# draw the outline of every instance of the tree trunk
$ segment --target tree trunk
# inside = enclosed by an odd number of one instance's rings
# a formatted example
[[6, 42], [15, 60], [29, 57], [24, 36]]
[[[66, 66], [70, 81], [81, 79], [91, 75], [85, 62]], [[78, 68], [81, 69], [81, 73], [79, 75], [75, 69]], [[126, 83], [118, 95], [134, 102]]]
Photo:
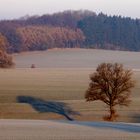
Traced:
[[116, 112], [113, 106], [111, 104], [110, 107], [110, 115], [109, 119], [110, 121], [114, 121], [116, 117]]

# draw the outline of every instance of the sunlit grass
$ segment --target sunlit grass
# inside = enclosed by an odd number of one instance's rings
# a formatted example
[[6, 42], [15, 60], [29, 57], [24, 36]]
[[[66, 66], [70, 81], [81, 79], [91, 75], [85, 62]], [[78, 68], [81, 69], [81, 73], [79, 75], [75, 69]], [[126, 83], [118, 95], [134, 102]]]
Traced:
[[[87, 103], [84, 99], [84, 95], [85, 91], [88, 87], [89, 81], [89, 74], [94, 71], [91, 69], [74, 68], [68, 69], [67, 68], [61, 69], [51, 69], [44, 68], [46, 69], [18, 69], [4, 70], [0, 70], [0, 113], [0, 118], [15, 118], [38, 119], [56, 119], [64, 117], [56, 114], [50, 113], [39, 114], [34, 109], [33, 111], [32, 107], [26, 104], [19, 104], [16, 100], [17, 96], [24, 95], [38, 97], [45, 100], [55, 100], [65, 102], [69, 104], [73, 109], [81, 113], [81, 116], [77, 116], [76, 119], [81, 120], [102, 120], [102, 116], [108, 113], [105, 105], [101, 102], [97, 102]], [[120, 121], [133, 121], [133, 117], [140, 112], [139, 106], [140, 104], [140, 96], [139, 92], [140, 82], [140, 72], [134, 72], [134, 78], [137, 82], [136, 81], [136, 86], [133, 91], [132, 98], [132, 102], [128, 108], [124, 107], [125, 108], [118, 108], [120, 116]]]

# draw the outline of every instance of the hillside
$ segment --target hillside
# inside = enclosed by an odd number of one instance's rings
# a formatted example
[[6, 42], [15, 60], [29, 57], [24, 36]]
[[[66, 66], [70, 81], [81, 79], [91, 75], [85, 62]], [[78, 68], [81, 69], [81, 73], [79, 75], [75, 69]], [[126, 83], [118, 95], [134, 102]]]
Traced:
[[12, 140], [10, 139], [19, 140], [39, 140], [37, 139], [44, 140], [94, 140], [105, 140], [114, 140], [112, 139], [118, 140], [123, 139], [127, 140], [132, 139], [139, 140], [140, 136], [140, 124], [136, 124], [116, 123], [112, 123], [88, 122], [75, 122], [71, 123], [65, 122], [51, 121], [47, 121], [19, 120], [0, 120], [1, 125], [0, 128], [0, 139], [3, 140]]
[[80, 48], [93, 48], [104, 49], [121, 50], [136, 51], [140, 51], [140, 19], [132, 19], [127, 17], [115, 16], [108, 16], [102, 13], [98, 14], [90, 11], [66, 11], [50, 15], [48, 14], [40, 16], [26, 17], [20, 18], [22, 19], [12, 20], [0, 21], [0, 33], [6, 38], [8, 46], [6, 47], [6, 51], [9, 53], [38, 50], [46, 50], [50, 48]]
[[30, 68], [31, 66], [31, 64], [35, 64], [36, 68], [80, 68], [87, 69], [85, 68], [95, 69], [98, 65], [99, 64], [105, 62], [115, 63], [116, 62], [121, 63], [126, 67], [132, 69], [140, 69], [140, 63], [139, 59], [140, 55], [140, 52], [119, 51], [106, 50], [90, 49], [81, 49], [78, 48], [74, 49], [52, 49], [45, 51], [42, 52], [38, 51], [32, 52], [28, 52], [18, 53], [13, 55], [13, 59], [16, 64], [15, 68]]
[[[88, 87], [89, 81], [89, 76], [95, 69], [99, 63], [106, 62], [118, 62], [124, 64], [124, 67], [134, 69], [134, 79], [136, 82], [136, 86], [133, 90], [131, 98], [132, 102], [129, 107], [122, 107], [124, 108], [117, 107], [117, 110], [120, 116], [117, 121], [126, 122], [140, 122], [139, 112], [140, 98], [139, 92], [140, 82], [140, 63], [139, 58], [140, 54], [139, 52], [115, 51], [98, 50], [90, 49], [55, 49], [42, 52], [39, 51], [16, 54], [13, 57], [16, 64], [16, 69], [1, 69], [0, 72], [0, 111], [1, 113], [0, 118], [5, 119], [9, 118], [10, 119], [42, 119], [46, 120], [53, 119], [66, 119], [65, 115], [62, 115], [60, 111], [56, 112], [55, 108], [60, 109], [65, 109], [68, 107], [80, 114], [81, 115], [76, 115], [70, 114], [70, 118], [71, 117], [76, 120], [93, 121], [102, 121], [102, 117], [108, 113], [106, 106], [101, 102], [95, 102], [87, 103], [84, 98], [85, 92]], [[39, 102], [38, 98], [42, 99], [46, 101], [48, 105], [53, 103], [53, 108], [49, 108], [47, 112], [41, 113], [36, 110], [28, 103], [27, 104], [21, 103], [16, 99], [21, 96], [29, 96], [37, 99], [35, 100]], [[30, 68], [33, 63], [37, 67], [33, 69]]]

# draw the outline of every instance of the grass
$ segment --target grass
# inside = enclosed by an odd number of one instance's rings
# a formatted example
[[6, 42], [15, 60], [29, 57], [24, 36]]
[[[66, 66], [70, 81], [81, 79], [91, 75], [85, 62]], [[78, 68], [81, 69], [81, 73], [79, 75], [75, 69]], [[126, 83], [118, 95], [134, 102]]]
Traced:
[[[50, 50], [42, 52], [32, 52], [17, 54], [14, 55], [14, 60], [16, 64], [16, 69], [1, 69], [0, 72], [0, 118], [8, 118], [39, 119], [66, 119], [61, 115], [53, 113], [39, 113], [33, 109], [30, 105], [26, 104], [20, 104], [16, 101], [17, 96], [30, 96], [40, 98], [47, 101], [58, 101], [66, 103], [74, 110], [79, 112], [82, 116], [75, 116], [75, 119], [80, 120], [97, 120], [95, 121], [102, 120], [103, 115], [107, 114], [107, 108], [103, 103], [99, 102], [93, 102], [89, 103], [85, 102], [84, 97], [85, 92], [88, 87], [89, 81], [89, 74], [93, 72], [97, 66], [99, 64], [103, 62], [116, 62], [124, 64], [126, 67], [137, 70], [134, 73], [134, 79], [137, 81], [136, 86], [133, 90], [132, 98], [132, 102], [128, 108], [125, 107], [117, 109], [120, 116], [118, 121], [135, 122], [140, 122], [140, 84], [140, 63], [139, 58], [140, 54], [139, 52], [107, 51], [103, 50], [77, 49], [60, 49], [56, 50]], [[35, 64], [37, 68], [33, 69], [30, 68], [31, 64]]]
[[[12, 96], [23, 95], [29, 95], [33, 96], [42, 97], [46, 99], [46, 100], [50, 100], [54, 99], [63, 100], [67, 99], [69, 100], [73, 99], [75, 100], [79, 99], [83, 99], [84, 92], [88, 85], [88, 70], [80, 70], [82, 71], [77, 70], [77, 73], [73, 68], [72, 70], [58, 69], [17, 69], [13, 70], [1, 70], [0, 73], [1, 78], [0, 85], [0, 89], [2, 98], [3, 98], [1, 102], [7, 102], [8, 98], [12, 98]], [[6, 94], [10, 95], [4, 99], [4, 95], [8, 95]], [[15, 100], [11, 100], [12, 102]]]
[[0, 139], [3, 140], [39, 140], [37, 139], [44, 140], [93, 140], [91, 139], [98, 140], [139, 140], [140, 136], [139, 131], [140, 133], [140, 126], [136, 124], [115, 123], [111, 123], [91, 122], [82, 122], [76, 121], [72, 122], [64, 121], [52, 121], [22, 120], [0, 120]]
[[[86, 103], [84, 99], [84, 93], [88, 86], [89, 80], [89, 74], [93, 71], [90, 67], [89, 69], [85, 68], [43, 68], [29, 69], [24, 68], [20, 69], [16, 69], [4, 70], [5, 69], [0, 70], [0, 109], [0, 118], [13, 118], [36, 119], [65, 119], [64, 117], [58, 114], [50, 113], [39, 113], [34, 110], [30, 105], [26, 104], [21, 104], [17, 103], [16, 98], [21, 95], [28, 96], [38, 97], [45, 100], [55, 100], [67, 103], [74, 110], [79, 112], [82, 116], [75, 116], [75, 119], [80, 120], [102, 120], [102, 116], [107, 113], [107, 109], [103, 103], [99, 102]], [[140, 107], [139, 109], [140, 101], [139, 89], [140, 85], [140, 72], [134, 72], [134, 79], [137, 81], [136, 86], [133, 91], [132, 98], [132, 102], [129, 108], [123, 107], [125, 108], [118, 108], [118, 110], [120, 117], [118, 121], [135, 122], [139, 122]]]

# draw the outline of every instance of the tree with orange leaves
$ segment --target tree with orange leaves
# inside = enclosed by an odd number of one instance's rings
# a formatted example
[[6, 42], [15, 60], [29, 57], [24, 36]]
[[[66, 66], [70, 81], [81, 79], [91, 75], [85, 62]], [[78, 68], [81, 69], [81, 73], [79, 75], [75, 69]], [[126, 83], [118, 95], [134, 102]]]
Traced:
[[103, 63], [99, 65], [94, 73], [90, 75], [90, 78], [91, 82], [90, 82], [88, 90], [86, 92], [85, 97], [87, 101], [94, 101], [99, 100], [105, 103], [109, 108], [109, 115], [104, 117], [104, 119], [110, 121], [114, 121], [117, 117], [118, 116], [116, 113], [115, 106], [119, 105], [120, 106], [128, 106], [130, 102], [130, 98], [131, 90], [134, 86], [135, 85], [133, 80], [132, 79], [132, 71], [130, 70], [124, 69], [122, 64], [114, 63], [116, 64], [107, 63]]

